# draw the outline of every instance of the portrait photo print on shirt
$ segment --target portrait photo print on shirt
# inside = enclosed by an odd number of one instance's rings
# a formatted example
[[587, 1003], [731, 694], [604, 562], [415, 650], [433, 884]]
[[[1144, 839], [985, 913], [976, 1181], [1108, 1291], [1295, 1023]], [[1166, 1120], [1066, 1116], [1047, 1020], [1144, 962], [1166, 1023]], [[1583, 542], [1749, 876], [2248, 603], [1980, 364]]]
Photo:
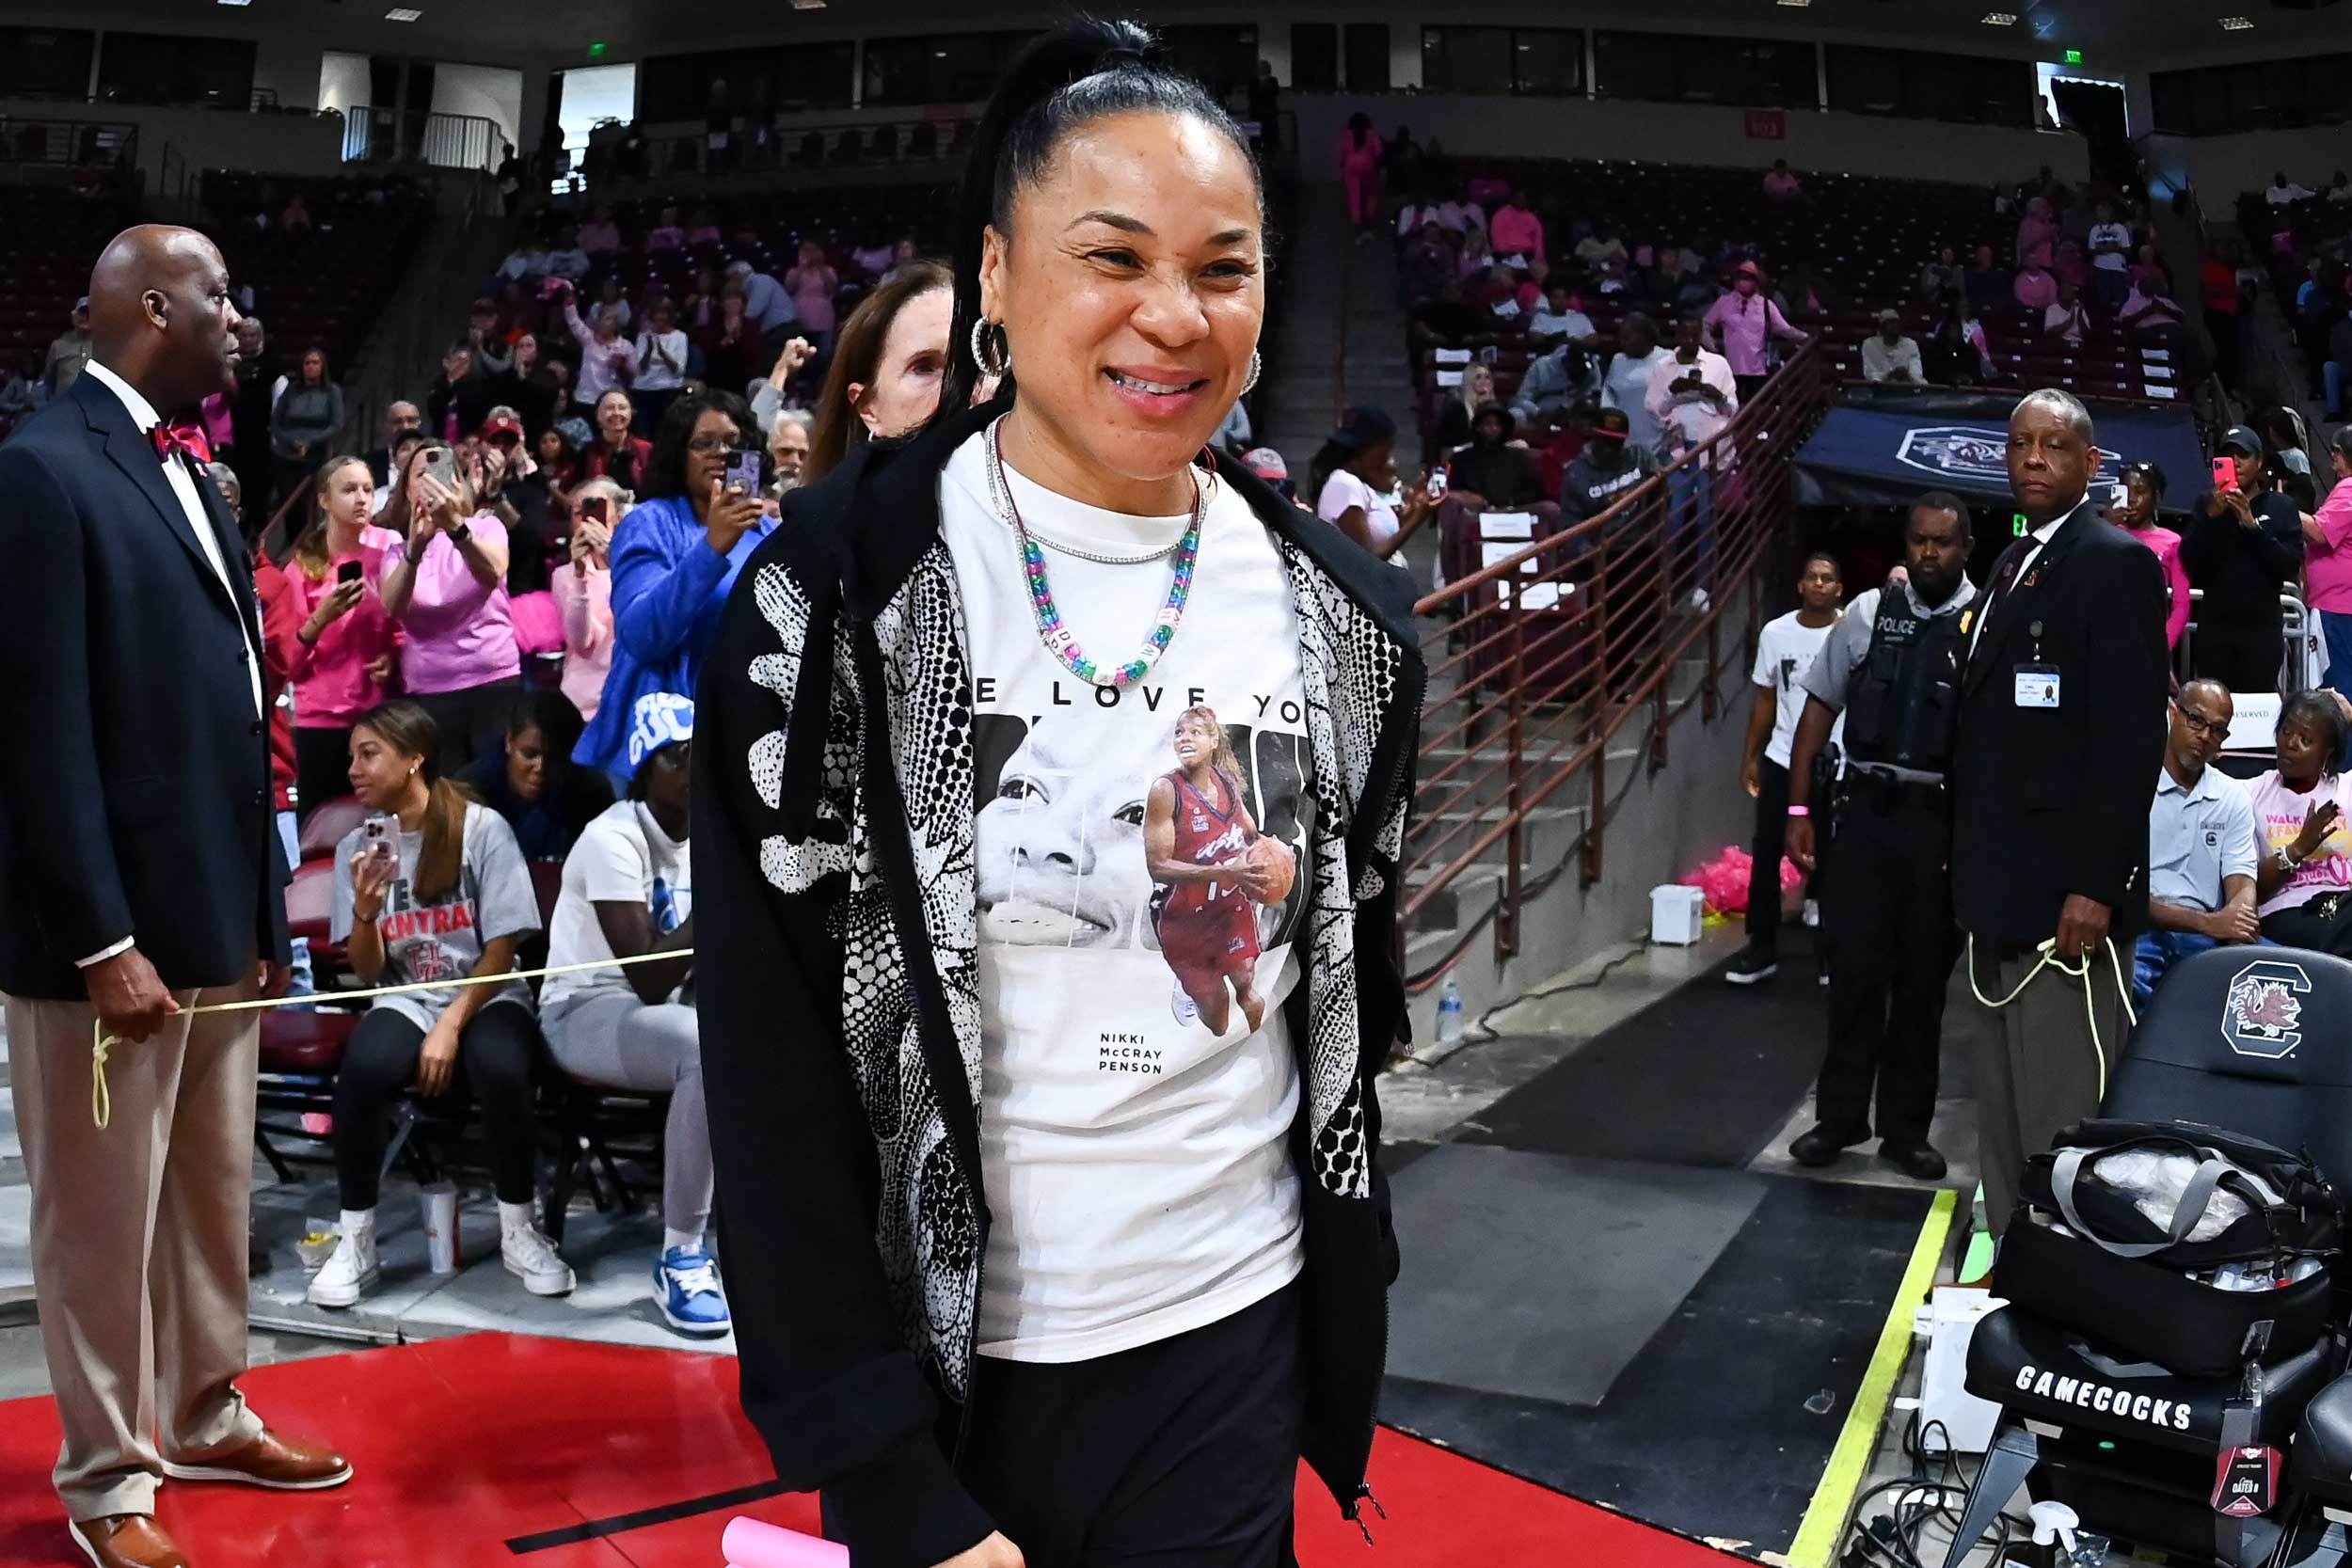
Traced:
[[[1085, 725], [1074, 717], [1066, 724], [986, 712], [976, 715], [977, 847], [982, 940], [1013, 945], [1148, 950], [1163, 946], [1154, 907], [1164, 913], [1170, 889], [1152, 879], [1144, 840], [1153, 784], [1184, 768], [1177, 756], [1176, 716], [1202, 705], [1183, 700], [1201, 693], [1140, 686], [1115, 695], [1131, 704], [1152, 702], [1165, 714], [1152, 773], [1101, 768], [1101, 748], [1089, 746]], [[1290, 942], [1305, 905], [1307, 741], [1303, 733], [1222, 721], [1248, 820], [1258, 835], [1289, 847], [1295, 863], [1281, 902], [1263, 907], [1257, 920], [1259, 946], [1267, 951]], [[1181, 854], [1238, 858], [1248, 846], [1223, 841], [1239, 825], [1184, 788], [1179, 795], [1178, 848]], [[1075, 702], [1096, 706], [1093, 689], [1073, 681]]]

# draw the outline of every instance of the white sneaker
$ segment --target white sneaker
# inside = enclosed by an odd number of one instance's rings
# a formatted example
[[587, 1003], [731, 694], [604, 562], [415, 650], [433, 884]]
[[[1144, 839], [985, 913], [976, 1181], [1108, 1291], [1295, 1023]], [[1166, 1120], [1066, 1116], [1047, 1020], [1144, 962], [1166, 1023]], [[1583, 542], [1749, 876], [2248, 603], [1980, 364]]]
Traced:
[[311, 1305], [327, 1308], [348, 1308], [376, 1288], [380, 1277], [375, 1236], [372, 1229], [344, 1231], [336, 1249], [308, 1287], [307, 1298]]
[[1818, 928], [1820, 925], [1820, 908], [1818, 900], [1808, 897], [1803, 902], [1802, 922], [1804, 927], [1810, 928]]
[[533, 1226], [503, 1231], [501, 1242], [502, 1262], [507, 1271], [520, 1278], [529, 1293], [545, 1296], [563, 1295], [572, 1291], [576, 1282], [573, 1270], [560, 1258], [551, 1241]]
[[1170, 1002], [1172, 1014], [1179, 1026], [1188, 1026], [1199, 1020], [1198, 1006], [1184, 990], [1182, 983], [1173, 984]]

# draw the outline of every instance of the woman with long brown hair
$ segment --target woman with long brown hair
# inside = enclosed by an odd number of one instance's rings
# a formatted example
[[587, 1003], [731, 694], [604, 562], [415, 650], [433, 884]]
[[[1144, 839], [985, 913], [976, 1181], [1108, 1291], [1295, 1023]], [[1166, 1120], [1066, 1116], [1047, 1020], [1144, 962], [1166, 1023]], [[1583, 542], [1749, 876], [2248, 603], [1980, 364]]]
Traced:
[[461, 769], [476, 755], [496, 750], [520, 689], [520, 659], [506, 581], [510, 546], [504, 524], [478, 501], [481, 470], [478, 453], [469, 459], [434, 442], [412, 450], [397, 484], [407, 534], [385, 548], [378, 589], [385, 610], [407, 634], [401, 659], [405, 687], [440, 728], [442, 752], [452, 769]]
[[297, 808], [303, 816], [346, 791], [351, 725], [389, 695], [398, 637], [379, 594], [384, 554], [400, 537], [369, 522], [373, 484], [365, 458], [347, 454], [331, 458], [318, 472], [313, 517], [297, 538], [283, 569], [286, 590], [281, 612], [265, 616], [264, 633], [271, 660], [282, 666], [294, 693], [294, 742], [297, 760]]
[[818, 424], [801, 483], [811, 483], [840, 465], [854, 447], [868, 439], [902, 436], [927, 421], [938, 407], [939, 388], [947, 364], [953, 278], [946, 267], [930, 261], [912, 261], [897, 265], [890, 278], [866, 298], [841, 325], [818, 411]]
[[348, 780], [359, 800], [377, 813], [341, 841], [335, 855], [332, 932], [362, 985], [436, 983], [436, 989], [377, 998], [353, 1034], [338, 1069], [333, 1134], [342, 1213], [340, 1245], [308, 1290], [313, 1306], [352, 1307], [378, 1282], [375, 1214], [389, 1111], [404, 1090], [438, 1098], [462, 1078], [481, 1107], [500, 1213], [503, 1263], [533, 1295], [566, 1294], [574, 1276], [533, 1220], [534, 1130], [530, 1072], [538, 1033], [525, 983], [455, 985], [460, 976], [493, 976], [512, 972], [521, 940], [539, 930], [537, 902], [523, 856], [506, 821], [441, 773], [439, 734], [418, 704], [395, 700], [362, 716], [352, 729]]

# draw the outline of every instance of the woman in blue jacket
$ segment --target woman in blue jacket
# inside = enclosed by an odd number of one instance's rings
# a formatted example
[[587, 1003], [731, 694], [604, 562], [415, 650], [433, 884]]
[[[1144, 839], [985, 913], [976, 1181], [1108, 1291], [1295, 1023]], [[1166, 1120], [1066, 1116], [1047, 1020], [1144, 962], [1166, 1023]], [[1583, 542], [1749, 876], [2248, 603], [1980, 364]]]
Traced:
[[664, 414], [645, 472], [644, 492], [614, 533], [610, 556], [615, 647], [597, 713], [573, 752], [575, 762], [626, 779], [628, 721], [639, 696], [657, 691], [691, 692], [740, 566], [776, 525], [762, 510], [759, 485], [746, 490], [727, 484], [727, 467], [740, 452], [759, 451], [756, 425], [744, 401], [731, 393], [706, 389], [677, 398]]

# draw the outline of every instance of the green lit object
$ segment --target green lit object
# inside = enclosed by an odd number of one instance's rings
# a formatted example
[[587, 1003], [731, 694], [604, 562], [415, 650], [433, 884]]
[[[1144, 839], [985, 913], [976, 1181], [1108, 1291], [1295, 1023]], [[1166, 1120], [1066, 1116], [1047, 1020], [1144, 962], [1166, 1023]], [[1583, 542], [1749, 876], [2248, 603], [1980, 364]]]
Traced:
[[2064, 51], [2064, 63], [2068, 65], [2079, 65], [2083, 63], [2083, 53], [2079, 50], [2071, 48]]
[[2024, 513], [2017, 513], [2012, 515], [2012, 537], [2025, 537], [2029, 531], [2028, 520]]
[[593, 41], [588, 44], [587, 51], [588, 55], [593, 58], [600, 58], [606, 54], [608, 45], [602, 41]]
[[2117, 1445], [2111, 1440], [2103, 1439], [2098, 1442], [2098, 1449], [2103, 1451], [2113, 1451]]

